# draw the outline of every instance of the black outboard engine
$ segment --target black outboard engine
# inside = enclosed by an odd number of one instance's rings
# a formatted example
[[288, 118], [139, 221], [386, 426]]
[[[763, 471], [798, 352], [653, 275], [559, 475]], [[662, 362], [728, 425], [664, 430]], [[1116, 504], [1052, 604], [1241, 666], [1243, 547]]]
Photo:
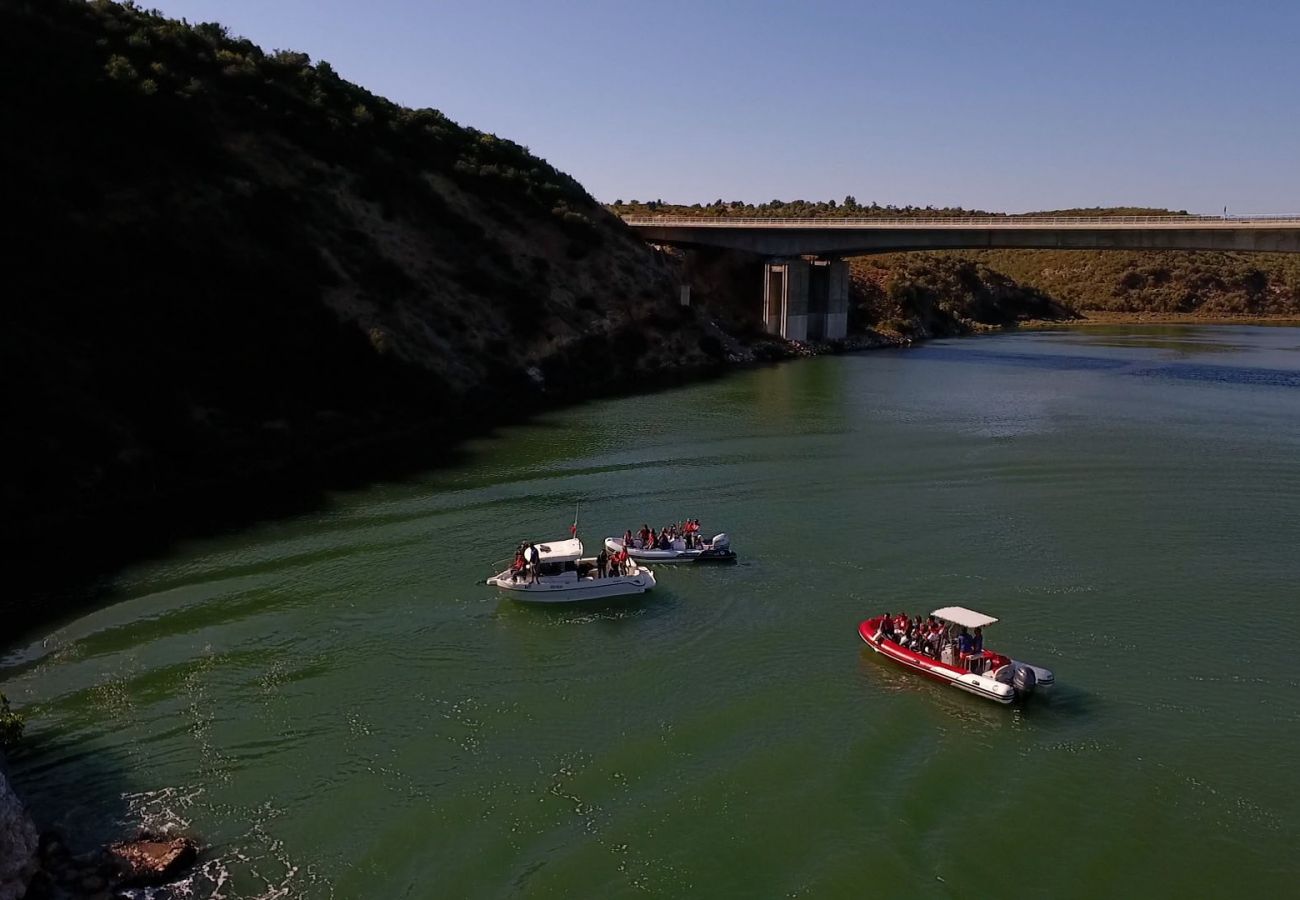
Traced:
[[1011, 683], [1018, 696], [1026, 696], [1033, 693], [1037, 682], [1036, 674], [1031, 667], [1023, 665], [1015, 665]]

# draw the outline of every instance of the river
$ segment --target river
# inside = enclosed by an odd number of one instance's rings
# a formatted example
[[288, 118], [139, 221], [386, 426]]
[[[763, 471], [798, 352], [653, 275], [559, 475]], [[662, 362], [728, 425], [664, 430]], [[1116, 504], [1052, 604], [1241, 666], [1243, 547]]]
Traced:
[[[1300, 602], [1300, 329], [1121, 326], [1005, 334], [783, 364], [688, 387], [554, 411], [471, 443], [457, 463], [409, 480], [337, 495], [320, 511], [182, 545], [117, 574], [99, 607], [0, 647], [0, 687], [29, 717], [27, 748], [11, 764], [38, 816], [92, 841], [126, 822], [188, 828], [210, 847], [190, 886], [198, 897], [705, 897], [1272, 896], [1290, 893], [1300, 872], [1300, 780], [1293, 757], [1300, 740]], [[734, 567], [658, 570], [659, 588], [641, 600], [592, 609], [529, 609], [503, 600], [480, 582], [521, 538], [565, 537], [577, 503], [588, 548], [605, 534], [690, 516], [731, 534], [741, 562]], [[1054, 694], [1006, 709], [889, 667], [858, 640], [857, 621], [881, 609], [919, 613], [956, 603], [999, 615], [988, 644], [1056, 670]]]

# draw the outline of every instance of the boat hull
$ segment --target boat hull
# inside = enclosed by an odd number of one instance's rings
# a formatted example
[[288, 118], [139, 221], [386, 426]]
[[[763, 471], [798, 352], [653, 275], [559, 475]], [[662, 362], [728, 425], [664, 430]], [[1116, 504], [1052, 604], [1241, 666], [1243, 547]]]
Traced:
[[528, 604], [557, 604], [589, 602], [638, 596], [654, 588], [657, 582], [651, 569], [639, 567], [632, 575], [598, 578], [558, 579], [539, 578], [534, 582], [512, 580], [507, 572], [487, 579], [487, 583], [501, 590], [513, 601]]
[[[733, 562], [737, 559], [735, 553], [729, 549], [704, 548], [688, 550], [648, 550], [629, 548], [628, 553], [629, 557], [638, 562], [646, 562], [675, 564], [688, 563]], [[622, 539], [607, 538], [605, 542], [606, 550], [611, 553], [620, 552], [623, 547]]]
[[1015, 689], [990, 677], [971, 673], [906, 649], [892, 641], [875, 638], [879, 622], [878, 618], [859, 623], [859, 634], [863, 641], [876, 652], [898, 664], [931, 678], [990, 701], [1005, 705], [1011, 704], [1016, 698]]

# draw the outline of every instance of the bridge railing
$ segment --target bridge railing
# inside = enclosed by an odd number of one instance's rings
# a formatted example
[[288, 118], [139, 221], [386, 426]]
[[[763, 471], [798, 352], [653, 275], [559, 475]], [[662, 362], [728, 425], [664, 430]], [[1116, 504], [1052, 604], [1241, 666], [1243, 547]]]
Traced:
[[623, 221], [630, 226], [734, 227], [743, 226], [782, 228], [809, 227], [825, 228], [900, 227], [1090, 227], [1178, 226], [1257, 227], [1269, 225], [1300, 226], [1300, 215], [1222, 216], [1192, 215], [1073, 216], [1006, 216], [959, 217], [935, 216], [871, 217], [824, 217], [790, 218], [768, 217], [623, 216]]

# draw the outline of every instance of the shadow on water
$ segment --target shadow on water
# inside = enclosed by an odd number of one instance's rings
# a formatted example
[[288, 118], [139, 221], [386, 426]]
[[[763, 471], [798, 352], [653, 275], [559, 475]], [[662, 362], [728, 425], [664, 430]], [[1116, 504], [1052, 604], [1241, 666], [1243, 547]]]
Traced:
[[549, 626], [578, 625], [601, 623], [616, 624], [639, 619], [651, 619], [666, 615], [678, 606], [677, 599], [672, 592], [657, 587], [653, 591], [624, 598], [589, 600], [559, 603], [522, 603], [507, 597], [502, 597], [493, 616], [504, 622], [523, 624], [541, 624]]
[[[141, 826], [129, 803], [128, 765], [111, 750], [81, 746], [60, 736], [29, 731], [16, 748], [10, 751], [8, 765], [11, 782], [25, 803], [39, 832], [58, 832], [73, 853], [87, 852], [111, 841], [133, 837]], [[75, 777], [67, 777], [68, 772], [75, 772]]]
[[[25, 564], [11, 567], [9, 588], [0, 599], [0, 650], [39, 637], [38, 630], [111, 602], [114, 576], [126, 565], [167, 557], [180, 541], [238, 533], [254, 524], [306, 515], [326, 508], [333, 492], [358, 490], [382, 484], [408, 484], [435, 472], [465, 464], [474, 454], [463, 443], [471, 439], [494, 441], [508, 437], [502, 426], [525, 426], [547, 432], [570, 428], [569, 424], [546, 420], [547, 413], [622, 394], [629, 384], [610, 381], [584, 383], [581, 389], [529, 398], [526, 410], [520, 401], [500, 398], [498, 416], [485, 425], [480, 417], [468, 414], [450, 421], [425, 421], [413, 426], [406, 423], [386, 434], [354, 436], [354, 440], [278, 464], [252, 458], [240, 477], [204, 483], [198, 477], [163, 494], [106, 497], [75, 510], [52, 510], [39, 522], [9, 521], [0, 536], [13, 556]], [[740, 367], [707, 367], [673, 370], [636, 387], [638, 395], [654, 394], [712, 381], [739, 371]]]

